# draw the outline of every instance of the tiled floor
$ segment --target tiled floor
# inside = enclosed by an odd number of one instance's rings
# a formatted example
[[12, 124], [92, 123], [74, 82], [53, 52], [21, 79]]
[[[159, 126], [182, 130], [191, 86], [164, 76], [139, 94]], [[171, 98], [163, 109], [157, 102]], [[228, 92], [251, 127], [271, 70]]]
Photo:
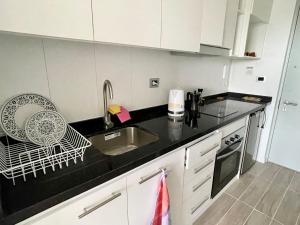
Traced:
[[193, 225], [300, 225], [300, 173], [270, 163], [264, 164], [256, 163], [251, 169], [231, 186]]

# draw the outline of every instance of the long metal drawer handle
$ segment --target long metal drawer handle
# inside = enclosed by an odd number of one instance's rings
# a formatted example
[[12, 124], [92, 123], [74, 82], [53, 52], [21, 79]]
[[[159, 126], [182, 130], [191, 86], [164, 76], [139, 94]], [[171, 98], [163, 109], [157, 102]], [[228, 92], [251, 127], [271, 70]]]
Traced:
[[214, 162], [214, 159], [213, 159], [209, 161], [205, 164], [200, 167], [195, 169], [194, 172], [194, 174], [197, 174], [204, 169], [210, 165]]
[[84, 207], [84, 212], [77, 217], [80, 219], [86, 216], [96, 210], [100, 208], [117, 198], [121, 196], [122, 195], [119, 191], [118, 193], [115, 193], [111, 195], [113, 196], [104, 201], [89, 209], [85, 208]]
[[199, 184], [194, 186], [193, 188], [193, 192], [195, 192], [207, 182], [210, 180], [211, 180], [211, 178], [213, 177], [209, 176]]
[[210, 197], [208, 195], [201, 203], [196, 206], [197, 207], [192, 208], [191, 214], [193, 215], [205, 202], [209, 200]]
[[139, 184], [142, 184], [158, 175], [163, 172], [166, 172], [167, 170], [168, 169], [164, 168], [162, 169], [161, 169], [158, 171], [144, 178], [142, 176], [140, 179]]
[[207, 154], [212, 151], [219, 146], [219, 144], [215, 144], [213, 147], [206, 151], [200, 153], [201, 156], [203, 156]]

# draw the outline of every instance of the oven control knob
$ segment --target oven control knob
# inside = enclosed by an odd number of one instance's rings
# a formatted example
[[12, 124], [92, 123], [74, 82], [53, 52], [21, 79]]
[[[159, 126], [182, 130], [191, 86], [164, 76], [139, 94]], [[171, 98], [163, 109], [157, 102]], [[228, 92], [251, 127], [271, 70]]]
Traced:
[[236, 134], [235, 137], [237, 139], [241, 138], [240, 137], [240, 136]]
[[232, 137], [231, 136], [230, 141], [234, 142], [236, 140], [234, 139], [236, 138]]
[[230, 145], [232, 143], [228, 140], [226, 140], [225, 143], [226, 145]]

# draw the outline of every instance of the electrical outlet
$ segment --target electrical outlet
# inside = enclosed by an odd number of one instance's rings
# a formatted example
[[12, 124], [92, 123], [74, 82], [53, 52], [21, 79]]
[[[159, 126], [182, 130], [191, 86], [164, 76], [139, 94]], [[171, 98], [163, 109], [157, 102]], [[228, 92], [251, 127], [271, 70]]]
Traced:
[[150, 78], [150, 88], [158, 88], [159, 87], [160, 79], [158, 78]]

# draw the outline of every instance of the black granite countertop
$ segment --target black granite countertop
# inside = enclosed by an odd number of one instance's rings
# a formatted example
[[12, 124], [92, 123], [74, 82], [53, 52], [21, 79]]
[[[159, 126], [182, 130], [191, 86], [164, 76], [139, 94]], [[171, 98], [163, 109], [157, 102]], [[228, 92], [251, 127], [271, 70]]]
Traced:
[[[157, 107], [147, 110], [141, 110], [131, 113], [133, 118], [131, 122], [127, 123], [122, 126], [134, 125], [146, 129], [159, 135], [159, 140], [155, 142], [119, 156], [110, 156], [104, 155], [93, 147], [87, 149], [83, 161], [55, 171], [47, 170], [47, 174], [38, 174], [37, 178], [28, 176], [28, 180], [24, 183], [22, 179], [17, 180], [15, 187], [10, 180], [8, 180], [1, 176], [0, 184], [2, 212], [0, 216], [0, 225], [14, 224], [32, 216], [92, 188], [112, 179], [171, 151], [194, 140], [214, 131], [251, 113], [265, 108], [267, 103], [271, 101], [271, 98], [264, 98], [264, 102], [257, 104], [240, 101], [240, 96], [231, 94], [223, 94], [224, 99], [230, 99], [237, 100], [235, 105], [238, 109], [238, 112], [222, 119], [207, 115], [201, 114], [197, 120], [197, 128], [190, 128], [187, 116], [182, 124], [182, 129], [174, 128], [174, 123], [168, 119], [166, 106]], [[99, 119], [72, 124], [78, 131], [87, 136], [102, 132], [103, 121]]]

